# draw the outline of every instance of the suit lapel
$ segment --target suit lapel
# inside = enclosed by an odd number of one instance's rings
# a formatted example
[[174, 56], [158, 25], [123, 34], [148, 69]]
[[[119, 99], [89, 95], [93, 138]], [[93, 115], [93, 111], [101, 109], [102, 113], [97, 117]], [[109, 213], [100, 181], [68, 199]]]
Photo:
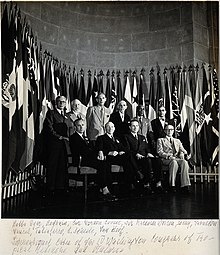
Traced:
[[94, 112], [98, 118], [101, 123], [102, 123], [102, 122], [99, 109], [96, 105], [94, 108]]

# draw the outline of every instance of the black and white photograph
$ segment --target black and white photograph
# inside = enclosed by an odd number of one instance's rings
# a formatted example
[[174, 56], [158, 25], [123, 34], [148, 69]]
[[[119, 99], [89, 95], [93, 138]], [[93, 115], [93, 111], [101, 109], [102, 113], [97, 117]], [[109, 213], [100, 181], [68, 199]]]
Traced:
[[[218, 254], [219, 192], [219, 1], [214, 1], [6, 1], [1, 3], [1, 63], [2, 97], [1, 112], [2, 119], [1, 138], [1, 223], [10, 222], [12, 228], [5, 232], [11, 234], [10, 249], [3, 250], [3, 255], [68, 254], [129, 254], [140, 255], [155, 254]], [[146, 233], [150, 229], [158, 227], [167, 232]], [[178, 245], [184, 248], [178, 251]], [[183, 227], [181, 235], [178, 230]]]

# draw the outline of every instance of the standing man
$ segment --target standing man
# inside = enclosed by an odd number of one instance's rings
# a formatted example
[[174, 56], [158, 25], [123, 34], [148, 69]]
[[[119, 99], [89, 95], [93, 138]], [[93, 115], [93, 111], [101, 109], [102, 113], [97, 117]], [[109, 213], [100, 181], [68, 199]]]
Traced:
[[67, 159], [66, 144], [69, 140], [68, 135], [68, 118], [65, 113], [66, 99], [64, 96], [58, 96], [55, 101], [55, 110], [48, 110], [44, 123], [44, 129], [46, 142], [44, 146], [47, 146], [46, 154], [47, 152], [46, 167], [46, 178], [47, 188], [49, 192], [53, 192], [56, 190], [65, 190], [67, 187]]
[[158, 110], [158, 116], [157, 118], [152, 120], [151, 123], [151, 124], [152, 131], [149, 132], [149, 141], [151, 144], [153, 150], [156, 154], [157, 149], [156, 147], [157, 139], [159, 138], [163, 138], [167, 135], [166, 134], [164, 130], [165, 125], [168, 124], [174, 125], [174, 121], [171, 119], [172, 120], [168, 120], [165, 118], [166, 112], [166, 110], [164, 106], [160, 106]]
[[125, 134], [129, 133], [129, 126], [130, 118], [129, 116], [126, 112], [127, 107], [127, 103], [123, 100], [121, 100], [117, 105], [117, 111], [111, 114], [110, 119], [110, 121], [114, 124], [115, 128], [114, 136], [120, 138]]
[[124, 171], [126, 178], [126, 185], [127, 183], [131, 191], [133, 188], [134, 190], [135, 178], [136, 175], [135, 170], [136, 172], [134, 160], [122, 144], [119, 139], [114, 136], [115, 127], [113, 123], [111, 122], [107, 122], [105, 126], [106, 134], [102, 135], [97, 138], [96, 146], [98, 153], [98, 159], [102, 160], [105, 158], [107, 162], [111, 165], [115, 164], [118, 165], [123, 166]]
[[81, 106], [82, 105], [80, 101], [81, 100], [75, 99], [71, 102], [71, 111], [67, 113], [67, 117], [68, 116], [70, 120], [69, 135], [72, 135], [73, 134], [75, 130], [74, 121], [79, 118], [84, 119], [86, 118], [86, 116], [80, 112]]
[[76, 132], [70, 136], [70, 147], [72, 155], [73, 160], [73, 164], [76, 166], [80, 166], [78, 165], [92, 167], [96, 169], [97, 169], [97, 181], [102, 193], [104, 200], [111, 201], [115, 199], [115, 197], [110, 193], [109, 188], [111, 185], [112, 180], [111, 173], [111, 169], [103, 158], [98, 157], [97, 151], [94, 150], [94, 148], [89, 142], [88, 138], [84, 136], [84, 135], [86, 128], [86, 123], [84, 119], [76, 119], [74, 122]]
[[164, 165], [168, 165], [169, 167], [169, 183], [171, 190], [171, 192], [176, 192], [175, 184], [177, 171], [180, 167], [181, 175], [181, 187], [182, 191], [188, 193], [189, 191], [190, 182], [189, 175], [189, 167], [188, 163], [185, 159], [184, 157], [185, 155], [187, 160], [188, 159], [187, 152], [184, 148], [180, 140], [173, 137], [174, 130], [174, 126], [172, 125], [166, 125], [165, 128], [166, 137], [162, 138], [159, 138], [157, 142], [157, 152], [158, 154], [161, 158]]
[[109, 108], [106, 108], [104, 105], [106, 101], [106, 97], [104, 93], [100, 93], [97, 97], [98, 106], [92, 106], [88, 108], [86, 116], [87, 126], [87, 134], [89, 139], [93, 144], [94, 146], [96, 140], [99, 135], [103, 135], [105, 132], [105, 125], [109, 120], [110, 116], [113, 111], [115, 104], [115, 100], [111, 103]]
[[156, 184], [156, 191], [159, 192], [163, 192], [163, 189], [161, 185], [162, 175], [162, 169], [161, 171], [162, 164], [161, 160], [153, 155], [151, 152], [145, 137], [142, 135], [138, 134], [139, 128], [139, 124], [137, 119], [133, 119], [130, 123], [130, 133], [127, 135], [125, 135], [125, 145], [126, 147], [131, 153], [135, 159], [139, 175], [139, 178], [143, 181], [145, 190], [146, 190], [146, 193], [152, 193], [151, 184], [151, 179], [152, 181], [151, 175], [153, 174]]
[[149, 119], [145, 118], [144, 115], [145, 109], [143, 105], [138, 105], [137, 108], [137, 114], [136, 119], [137, 119], [139, 123], [139, 128], [140, 126], [138, 133], [139, 134], [143, 135], [148, 140], [147, 138], [150, 131], [151, 133], [152, 131], [151, 124]]

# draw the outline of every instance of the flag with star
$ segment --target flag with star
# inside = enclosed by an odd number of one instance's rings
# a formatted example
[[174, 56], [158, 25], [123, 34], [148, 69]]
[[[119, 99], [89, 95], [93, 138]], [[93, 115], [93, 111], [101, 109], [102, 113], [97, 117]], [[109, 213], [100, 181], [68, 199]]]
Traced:
[[138, 95], [137, 82], [136, 73], [134, 70], [132, 77], [133, 82], [132, 95], [132, 117], [133, 119], [136, 115], [136, 110], [138, 103]]

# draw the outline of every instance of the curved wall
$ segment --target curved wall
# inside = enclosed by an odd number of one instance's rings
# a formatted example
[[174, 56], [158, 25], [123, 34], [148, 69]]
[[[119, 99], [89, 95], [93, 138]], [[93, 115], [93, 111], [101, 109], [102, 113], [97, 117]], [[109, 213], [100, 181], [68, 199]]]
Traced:
[[17, 2], [22, 12], [27, 17], [34, 32], [42, 43], [43, 47], [54, 54], [58, 59], [62, 60], [69, 65], [74, 66], [78, 69], [82, 68], [94, 70], [121, 69], [135, 69], [140, 70], [143, 66], [147, 71], [158, 62], [161, 67], [185, 63], [193, 63], [194, 57], [192, 7], [192, 3], [182, 2], [72, 2]]

